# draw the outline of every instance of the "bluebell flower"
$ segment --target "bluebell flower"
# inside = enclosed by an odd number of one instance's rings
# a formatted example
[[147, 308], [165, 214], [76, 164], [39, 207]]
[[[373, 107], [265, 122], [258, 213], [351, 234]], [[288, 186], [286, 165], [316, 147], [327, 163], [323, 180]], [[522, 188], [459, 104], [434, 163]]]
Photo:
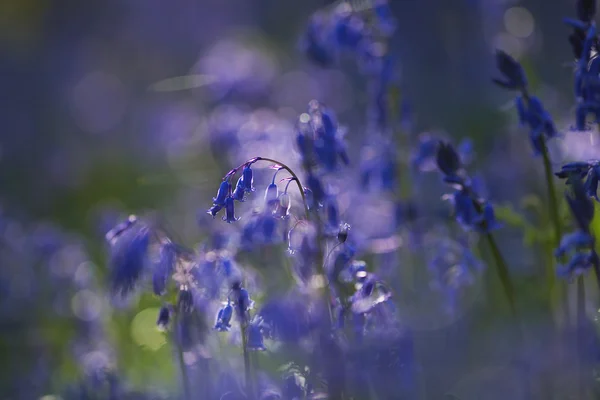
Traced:
[[600, 161], [596, 160], [591, 161], [583, 162], [574, 162], [568, 163], [562, 166], [560, 171], [555, 173], [556, 176], [562, 179], [567, 179], [567, 184], [571, 183], [570, 179], [574, 176], [578, 179], [583, 179], [588, 173], [590, 169], [596, 165], [600, 165]]
[[126, 233], [119, 235], [115, 242], [111, 245], [110, 264], [110, 277], [112, 289], [114, 293], [123, 296], [128, 294], [133, 288], [142, 275], [148, 262], [148, 250], [150, 239], [150, 228], [143, 226], [135, 230], [128, 230]]
[[217, 196], [213, 198], [213, 204], [221, 206], [225, 206], [225, 203], [226, 199], [229, 195], [231, 188], [231, 186], [228, 180], [224, 180], [220, 185], [219, 189], [217, 193]]
[[314, 174], [309, 172], [307, 177], [306, 182], [308, 188], [312, 193], [313, 200], [312, 204], [317, 207], [324, 202], [326, 198], [326, 194], [320, 179], [315, 176]]
[[374, 6], [373, 11], [377, 18], [377, 27], [380, 32], [387, 36], [391, 36], [397, 28], [397, 22], [393, 15], [390, 7], [389, 0], [376, 0]]
[[167, 241], [161, 245], [159, 252], [159, 258], [157, 263], [155, 264], [152, 278], [153, 286], [153, 290], [156, 295], [160, 296], [165, 295], [168, 278], [173, 273], [177, 259], [177, 254], [176, 249], [173, 243], [169, 241]]
[[598, 201], [600, 201], [597, 194], [598, 184], [600, 177], [600, 161], [596, 160], [591, 160], [586, 162], [576, 162], [568, 163], [562, 166], [561, 171], [555, 173], [556, 176], [562, 179], [566, 179], [566, 183], [570, 185], [584, 178], [583, 188], [587, 196], [594, 198]]
[[227, 197], [225, 201], [225, 204], [226, 214], [222, 219], [228, 223], [231, 223], [236, 221], [240, 219], [235, 217], [235, 206], [233, 197]]
[[228, 300], [227, 304], [218, 311], [214, 328], [219, 331], [228, 331], [231, 327], [230, 323], [233, 313], [233, 308], [230, 301]]
[[244, 202], [245, 200], [246, 187], [245, 184], [243, 177], [240, 177], [237, 182], [235, 189], [232, 195], [233, 199], [238, 201], [240, 202]]
[[332, 43], [329, 39], [329, 27], [325, 15], [319, 12], [314, 14], [313, 14], [309, 20], [301, 41], [301, 47], [309, 59], [317, 64], [325, 67], [330, 65], [333, 63], [335, 54]]
[[515, 90], [524, 90], [527, 86], [527, 79], [524, 71], [521, 65], [512, 57], [503, 51], [501, 50], [496, 50], [496, 64], [498, 69], [502, 75], [502, 79], [493, 78], [493, 82], [503, 88]]
[[461, 162], [458, 154], [452, 145], [448, 142], [440, 141], [438, 144], [436, 156], [436, 162], [439, 169], [447, 176], [455, 176], [461, 167]]
[[353, 13], [350, 5], [344, 2], [337, 6], [334, 12], [334, 33], [337, 44], [341, 47], [346, 47], [350, 49], [356, 49], [361, 41], [367, 36], [366, 27], [364, 21]]
[[491, 203], [487, 202], [483, 207], [482, 218], [483, 216], [483, 222], [476, 226], [476, 230], [481, 233], [488, 233], [494, 230], [501, 228], [503, 226], [496, 219], [494, 209]]
[[527, 124], [530, 129], [530, 141], [536, 155], [542, 153], [545, 139], [549, 139], [558, 135], [553, 121], [550, 115], [544, 108], [540, 100], [536, 96], [531, 96], [525, 99], [520, 95], [516, 100], [517, 107], [520, 123], [523, 125]]
[[159, 329], [164, 330], [167, 328], [170, 322], [170, 317], [171, 311], [169, 307], [170, 306], [162, 306], [159, 311], [159, 313], [156, 324]]
[[418, 144], [413, 148], [411, 156], [411, 167], [416, 170], [421, 171], [433, 171], [436, 167], [436, 157], [440, 140], [436, 137], [428, 134], [422, 134], [418, 136]]
[[251, 309], [254, 303], [251, 299], [247, 290], [243, 286], [242, 288], [241, 282], [237, 281], [232, 284], [232, 298], [236, 308], [236, 312], [237, 312], [240, 318], [245, 319], [249, 310]]
[[192, 292], [190, 288], [186, 287], [181, 287], [178, 293], [177, 304], [177, 311], [184, 313], [191, 313], [194, 308], [194, 300]]
[[223, 207], [223, 206], [216, 204], [215, 204], [206, 212], [209, 214], [214, 218], [220, 211]]
[[571, 279], [573, 277], [584, 273], [593, 266], [597, 273], [600, 269], [600, 261], [595, 250], [595, 240], [590, 230], [590, 225], [593, 219], [594, 213], [594, 206], [587, 193], [583, 182], [572, 175], [571, 192], [566, 194], [567, 201], [573, 215], [577, 223], [577, 228], [575, 232], [564, 235], [558, 248], [555, 252], [557, 257], [569, 256], [569, 261], [565, 264], [559, 265], [556, 272], [559, 276]]
[[273, 182], [269, 184], [265, 192], [264, 200], [265, 202], [265, 206], [270, 209], [270, 208], [274, 208], [277, 204], [278, 202], [278, 198], [279, 194], [277, 185]]
[[120, 223], [116, 226], [106, 233], [105, 238], [109, 244], [113, 245], [120, 235], [121, 235], [133, 226], [137, 221], [137, 217], [134, 215], [130, 215], [126, 220]]
[[284, 192], [279, 195], [277, 206], [275, 213], [276, 216], [280, 218], [287, 218], [289, 215], [291, 204], [290, 197], [286, 190]]
[[593, 267], [599, 265], [598, 255], [593, 251], [589, 251], [585, 252], [579, 252], [572, 256], [566, 264], [557, 265], [557, 276], [571, 280], [576, 277], [585, 273]]
[[578, 230], [577, 231], [564, 235], [561, 240], [559, 247], [555, 251], [555, 256], [560, 257], [566, 254], [570, 251], [574, 249], [576, 250], [588, 247], [592, 247], [594, 243], [594, 237], [588, 233]]
[[247, 346], [248, 350], [257, 351], [262, 351], [266, 350], [263, 339], [262, 326], [262, 319], [255, 316], [250, 322], [248, 326], [247, 333], [248, 336], [247, 341]]
[[461, 189], [454, 192], [451, 198], [454, 208], [455, 215], [458, 222], [465, 227], [475, 227], [482, 221], [482, 217], [479, 211], [477, 210], [476, 205], [468, 190], [464, 189]]
[[347, 241], [350, 228], [350, 225], [346, 223], [342, 223], [344, 224], [341, 224], [337, 234], [337, 239], [339, 243], [344, 243]]
[[244, 188], [246, 192], [252, 192], [256, 189], [253, 186], [253, 172], [250, 164], [248, 164], [244, 166], [242, 173], [242, 177], [244, 185]]
[[271, 244], [279, 240], [276, 234], [277, 230], [277, 221], [274, 215], [269, 213], [263, 213], [258, 215], [256, 220], [255, 231], [258, 235], [260, 243], [267, 244]]
[[580, 181], [573, 181], [571, 185], [572, 193], [567, 193], [565, 196], [572, 213], [578, 224], [579, 229], [585, 232], [589, 232], [589, 228], [594, 216], [594, 205], [587, 195], [585, 185]]

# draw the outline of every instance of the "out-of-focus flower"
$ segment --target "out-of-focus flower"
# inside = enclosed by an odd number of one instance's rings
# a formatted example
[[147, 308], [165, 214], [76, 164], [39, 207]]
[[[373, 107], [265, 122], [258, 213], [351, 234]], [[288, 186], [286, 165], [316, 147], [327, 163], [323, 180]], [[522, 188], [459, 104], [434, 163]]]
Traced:
[[524, 70], [518, 61], [502, 50], [496, 50], [496, 64], [498, 69], [502, 75], [502, 79], [493, 78], [493, 82], [503, 88], [515, 90], [524, 90], [527, 86], [527, 79]]
[[570, 185], [579, 180], [584, 179], [583, 185], [585, 193], [590, 197], [592, 197], [599, 201], [597, 192], [598, 188], [598, 183], [600, 179], [600, 161], [596, 160], [592, 160], [585, 162], [574, 162], [568, 163], [562, 166], [560, 171], [555, 173], [556, 176], [562, 179], [566, 179], [566, 183]]
[[122, 296], [126, 296], [131, 292], [142, 275], [148, 264], [148, 249], [150, 242], [151, 229], [148, 226], [137, 224], [137, 226], [130, 225], [117, 236], [111, 235], [112, 241], [110, 249], [110, 273], [111, 287], [114, 294]]

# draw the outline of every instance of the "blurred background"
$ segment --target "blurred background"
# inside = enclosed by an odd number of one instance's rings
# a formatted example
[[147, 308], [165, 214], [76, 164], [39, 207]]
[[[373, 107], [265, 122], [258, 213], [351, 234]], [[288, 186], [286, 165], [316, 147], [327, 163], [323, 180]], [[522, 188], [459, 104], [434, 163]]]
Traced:
[[[0, 8], [0, 399], [49, 399], [80, 377], [83, 370], [109, 364], [133, 387], [169, 391], [176, 384], [173, 364], [163, 336], [154, 329], [159, 302], [146, 295], [121, 310], [106, 303], [106, 251], [103, 234], [129, 213], [153, 213], [190, 245], [206, 238], [213, 220], [204, 213], [224, 172], [254, 155], [293, 157], [294, 122], [312, 98], [333, 108], [344, 126], [351, 159], [358, 155], [365, 139], [367, 88], [355, 65], [343, 58], [327, 69], [312, 64], [300, 50], [299, 39], [312, 13], [331, 4], [322, 1], [240, 0], [115, 0], [93, 1], [61, 0], [2, 0]], [[474, 142], [477, 169], [484, 175], [493, 202], [514, 202], [533, 190], [542, 192], [540, 163], [532, 159], [526, 133], [517, 129], [510, 95], [489, 84], [495, 73], [493, 49], [501, 48], [523, 61], [534, 89], [555, 117], [559, 130], [567, 131], [572, 119], [572, 55], [562, 17], [574, 15], [574, 0], [389, 0], [398, 25], [390, 45], [397, 62], [402, 98], [410, 103], [416, 132], [443, 130], [456, 141], [469, 136]], [[563, 158], [580, 158], [590, 147], [573, 141], [559, 152]], [[508, 256], [524, 274], [535, 269], [531, 259], [517, 251]], [[523, 238], [508, 231], [502, 241], [508, 246], [520, 244]], [[435, 197], [418, 201], [437, 203], [440, 192]], [[503, 373], [491, 368], [490, 375]]]

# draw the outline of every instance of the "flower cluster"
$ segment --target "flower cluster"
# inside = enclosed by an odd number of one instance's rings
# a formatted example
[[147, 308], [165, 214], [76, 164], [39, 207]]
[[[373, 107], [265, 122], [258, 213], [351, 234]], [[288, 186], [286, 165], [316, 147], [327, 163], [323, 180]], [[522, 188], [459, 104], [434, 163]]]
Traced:
[[477, 194], [474, 189], [471, 180], [463, 169], [461, 160], [459, 155], [449, 142], [439, 142], [436, 158], [438, 168], [444, 175], [443, 180], [455, 188], [454, 193], [445, 196], [446, 199], [450, 200], [454, 207], [454, 213], [457, 220], [464, 228], [481, 233], [488, 233], [500, 227], [496, 219], [493, 207], [491, 203]]
[[587, 115], [593, 114], [596, 120], [600, 120], [600, 105], [597, 101], [600, 97], [600, 60], [598, 56], [598, 38], [594, 19], [596, 12], [596, 0], [577, 0], [577, 19], [569, 18], [564, 19], [565, 23], [572, 27], [573, 31], [569, 39], [575, 58], [574, 79], [574, 92], [577, 103], [576, 114], [576, 130], [583, 131], [589, 129], [586, 124]]
[[545, 109], [540, 99], [529, 94], [527, 80], [525, 72], [519, 62], [503, 51], [498, 50], [496, 53], [496, 64], [503, 77], [502, 79], [493, 78], [493, 82], [499, 86], [509, 90], [516, 90], [521, 93], [515, 100], [517, 110], [520, 124], [529, 126], [529, 138], [535, 155], [544, 153], [547, 140], [557, 136], [556, 128], [550, 115]]
[[559, 246], [554, 253], [558, 259], [568, 255], [569, 259], [568, 264], [560, 265], [557, 270], [558, 275], [570, 279], [586, 272], [593, 267], [597, 274], [600, 270], [600, 259], [595, 250], [595, 239], [590, 229], [590, 225], [594, 216], [594, 205], [588, 196], [584, 187], [577, 173], [573, 173], [570, 178], [571, 193], [565, 195], [568, 204], [577, 224], [577, 228], [574, 232], [564, 235]]
[[[380, 55], [382, 43], [381, 39], [392, 35], [396, 28], [396, 22], [392, 14], [387, 0], [377, 0], [370, 3], [368, 8], [354, 7], [348, 2], [338, 3], [332, 10], [321, 10], [312, 15], [308, 23], [301, 43], [301, 47], [310, 60], [320, 65], [329, 66], [338, 58], [341, 52], [348, 51], [355, 54], [364, 70], [368, 70]], [[375, 18], [368, 18], [372, 14]]]

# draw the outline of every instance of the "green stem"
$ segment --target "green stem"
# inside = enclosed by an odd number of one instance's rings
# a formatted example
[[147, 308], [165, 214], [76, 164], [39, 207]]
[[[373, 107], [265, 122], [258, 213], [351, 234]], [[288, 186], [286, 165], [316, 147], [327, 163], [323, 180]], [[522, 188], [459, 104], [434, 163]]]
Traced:
[[240, 326], [242, 338], [243, 359], [244, 363], [244, 371], [245, 375], [246, 391], [249, 399], [254, 399], [254, 387], [253, 383], [251, 366], [247, 343], [247, 323], [244, 319], [244, 321], [240, 321]]
[[579, 372], [578, 370], [579, 381], [578, 390], [579, 394], [579, 398], [584, 399], [587, 391], [585, 375], [586, 377], [585, 369], [586, 367], [584, 362], [586, 351], [584, 340], [585, 331], [584, 333], [585, 321], [585, 288], [583, 275], [577, 278], [577, 292], [576, 296], [577, 300], [577, 324], [576, 326], [577, 332], [576, 336], [579, 362]]
[[507, 265], [498, 247], [494, 237], [491, 233], [486, 233], [485, 236], [491, 250], [495, 262], [498, 275], [505, 295], [509, 305], [509, 307], [514, 318], [517, 318], [517, 313], [515, 301], [514, 292]]
[[555, 245], [558, 246], [560, 242], [562, 234], [562, 230], [560, 224], [558, 205], [554, 183], [554, 178], [550, 159], [547, 147], [544, 139], [542, 139], [542, 154], [545, 173], [545, 177], [548, 194], [550, 214], [554, 228], [554, 233]]
[[[184, 400], [192, 400], [189, 378], [187, 372], [187, 367], [184, 358], [183, 349], [178, 339], [176, 334], [172, 334], [172, 341], [174, 345], [177, 356], [180, 371], [183, 390]], [[174, 323], [174, 327], [178, 327], [180, 322], [178, 317], [176, 316]]]

